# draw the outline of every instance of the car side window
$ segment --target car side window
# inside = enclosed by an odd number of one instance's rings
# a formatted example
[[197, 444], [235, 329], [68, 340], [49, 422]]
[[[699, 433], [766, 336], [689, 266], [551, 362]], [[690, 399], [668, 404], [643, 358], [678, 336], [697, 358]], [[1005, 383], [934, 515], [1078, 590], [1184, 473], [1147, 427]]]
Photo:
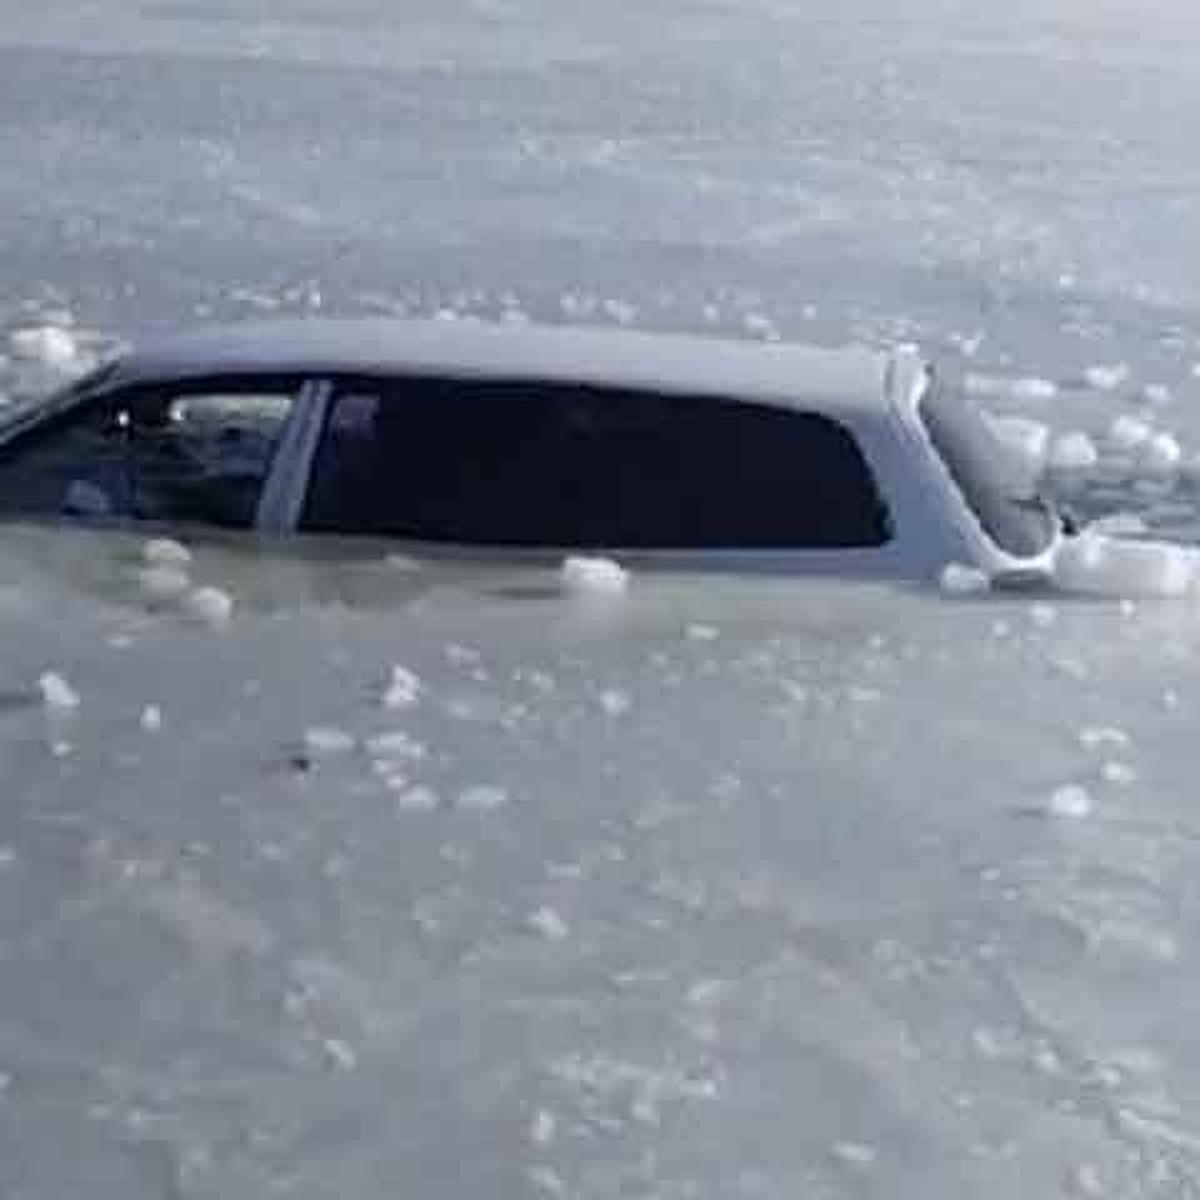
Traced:
[[739, 549], [846, 548], [883, 545], [891, 536], [889, 516], [862, 452], [849, 430], [826, 416], [711, 397], [536, 382], [488, 382], [416, 378], [372, 385], [347, 380], [337, 388], [317, 454], [301, 524], [306, 530], [373, 533], [466, 544], [602, 549]]
[[30, 429], [0, 451], [0, 511], [10, 513], [202, 523], [241, 529], [253, 525], [259, 499], [300, 383], [294, 380], [209, 380], [185, 385], [139, 386], [82, 405]]

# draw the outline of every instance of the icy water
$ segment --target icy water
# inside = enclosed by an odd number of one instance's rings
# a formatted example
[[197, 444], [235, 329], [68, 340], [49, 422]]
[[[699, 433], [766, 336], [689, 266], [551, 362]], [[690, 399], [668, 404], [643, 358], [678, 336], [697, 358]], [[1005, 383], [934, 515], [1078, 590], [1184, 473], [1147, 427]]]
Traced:
[[[661, 1198], [1191, 1196], [1200, 1193], [1195, 723], [1200, 697], [1200, 601], [939, 596], [935, 589], [634, 575], [623, 594], [566, 588], [556, 572], [413, 563], [379, 548], [192, 543], [189, 563], [132, 538], [9, 528], [0, 541], [0, 1198], [350, 1196]], [[283, 311], [435, 313], [705, 330], [756, 338], [917, 342], [951, 365], [1081, 512], [1198, 541], [1200, 164], [1190, 126], [1200, 98], [1200, 20], [1184, 4], [1012, 3], [985, 15], [963, 2], [740, 3], [383, 5], [380, 0], [128, 5], [49, 1], [6, 15], [0, 31], [0, 315], [9, 344], [2, 389], [19, 399], [79, 366], [78, 348], [181, 324]]]

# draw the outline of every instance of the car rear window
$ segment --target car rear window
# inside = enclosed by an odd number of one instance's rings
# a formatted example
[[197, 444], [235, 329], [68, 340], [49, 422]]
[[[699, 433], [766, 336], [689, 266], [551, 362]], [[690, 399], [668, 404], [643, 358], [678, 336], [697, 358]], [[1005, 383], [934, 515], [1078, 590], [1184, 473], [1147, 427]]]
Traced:
[[1003, 551], [1018, 557], [1034, 557], [1047, 549], [1052, 542], [1057, 522], [1051, 507], [1030, 492], [1009, 451], [996, 437], [978, 407], [936, 381], [920, 401], [920, 415], [934, 446], [957, 487], [986, 533]]
[[473, 545], [629, 549], [850, 548], [880, 546], [892, 536], [888, 514], [870, 470], [851, 432], [824, 416], [718, 398], [538, 382], [486, 382], [412, 377], [385, 383], [345, 380], [337, 388], [317, 454], [301, 524], [306, 530], [380, 534]]

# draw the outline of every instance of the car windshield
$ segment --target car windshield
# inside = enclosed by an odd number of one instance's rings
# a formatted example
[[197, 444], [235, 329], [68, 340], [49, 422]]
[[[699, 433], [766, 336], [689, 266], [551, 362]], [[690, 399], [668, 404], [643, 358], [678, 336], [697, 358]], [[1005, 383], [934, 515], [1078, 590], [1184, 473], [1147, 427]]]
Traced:
[[980, 409], [935, 380], [920, 403], [920, 416], [933, 444], [963, 496], [988, 536], [1004, 551], [1017, 557], [1033, 557], [1045, 551], [1053, 540], [1058, 521], [1052, 505], [1044, 497], [1028, 488], [1005, 446], [995, 437]]

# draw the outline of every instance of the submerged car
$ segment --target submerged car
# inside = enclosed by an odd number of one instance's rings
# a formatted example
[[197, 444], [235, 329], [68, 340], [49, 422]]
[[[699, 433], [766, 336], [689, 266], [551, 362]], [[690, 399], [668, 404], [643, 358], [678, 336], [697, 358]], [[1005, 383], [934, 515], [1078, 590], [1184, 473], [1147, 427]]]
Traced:
[[301, 319], [215, 328], [132, 350], [0, 429], [0, 515], [109, 523], [238, 528], [272, 534], [371, 535], [467, 553], [562, 555], [583, 552], [672, 565], [928, 579], [950, 561], [975, 567], [995, 579], [1032, 577], [1048, 570], [1063, 530], [1053, 507], [1025, 490], [982, 413], [909, 351], [892, 354], [605, 330], [490, 326], [474, 322]]

